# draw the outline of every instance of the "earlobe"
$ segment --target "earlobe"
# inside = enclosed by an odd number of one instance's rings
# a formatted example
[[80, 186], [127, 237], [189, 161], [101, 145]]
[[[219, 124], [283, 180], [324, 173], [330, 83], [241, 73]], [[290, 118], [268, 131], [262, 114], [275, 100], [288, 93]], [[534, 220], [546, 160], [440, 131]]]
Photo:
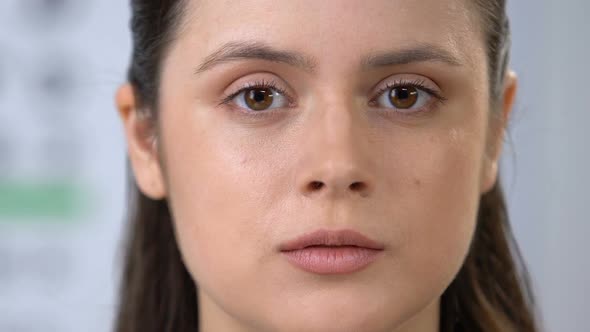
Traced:
[[504, 82], [503, 103], [502, 116], [504, 124], [506, 124], [514, 107], [517, 91], [518, 85], [518, 81], [517, 76], [515, 72], [511, 70], [509, 70], [506, 75]]
[[491, 190], [495, 184], [498, 178], [498, 166], [504, 140], [504, 136], [514, 104], [517, 90], [517, 76], [513, 71], [509, 70], [506, 74], [504, 81], [504, 89], [502, 95], [502, 99], [499, 105], [501, 108], [494, 112], [501, 112], [496, 116], [490, 117], [488, 144], [489, 148], [484, 159], [484, 168], [482, 174], [481, 189], [481, 193], [485, 193]]
[[483, 172], [481, 187], [481, 193], [484, 194], [490, 191], [495, 185], [498, 178], [498, 161], [486, 160], [485, 170]]
[[122, 122], [127, 143], [128, 154], [132, 169], [138, 186], [142, 193], [153, 199], [162, 199], [166, 196], [166, 192], [163, 178], [162, 169], [157, 154], [157, 150], [154, 143], [156, 138], [151, 134], [153, 125], [148, 118], [140, 116], [137, 105], [133, 88], [130, 84], [124, 84], [118, 90], [116, 94], [116, 103], [119, 115]]

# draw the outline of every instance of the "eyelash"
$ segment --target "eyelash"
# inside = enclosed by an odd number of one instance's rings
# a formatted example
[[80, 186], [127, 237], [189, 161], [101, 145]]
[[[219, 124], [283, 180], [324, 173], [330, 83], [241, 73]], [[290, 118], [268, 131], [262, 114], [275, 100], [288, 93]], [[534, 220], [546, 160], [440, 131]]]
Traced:
[[[416, 116], [427, 112], [438, 104], [444, 103], [447, 99], [438, 92], [428, 87], [423, 80], [417, 80], [411, 81], [402, 80], [388, 83], [377, 91], [374, 97], [370, 99], [369, 104], [373, 104], [382, 94], [390, 91], [393, 89], [401, 87], [410, 87], [421, 90], [425, 92], [435, 99], [434, 102], [429, 102], [428, 106], [422, 108], [418, 110], [410, 112], [397, 112], [404, 116]], [[273, 80], [267, 81], [263, 79], [263, 80], [251, 82], [246, 84], [241, 88], [234, 92], [222, 98], [218, 105], [226, 105], [231, 106], [232, 100], [243, 92], [253, 89], [270, 89], [284, 96], [287, 100], [289, 104], [293, 104], [293, 99], [286, 90], [282, 88]], [[238, 107], [232, 107], [232, 109], [238, 109], [237, 111], [248, 116], [257, 117], [269, 117], [281, 111], [280, 107], [264, 111], [249, 111], [243, 110]]]

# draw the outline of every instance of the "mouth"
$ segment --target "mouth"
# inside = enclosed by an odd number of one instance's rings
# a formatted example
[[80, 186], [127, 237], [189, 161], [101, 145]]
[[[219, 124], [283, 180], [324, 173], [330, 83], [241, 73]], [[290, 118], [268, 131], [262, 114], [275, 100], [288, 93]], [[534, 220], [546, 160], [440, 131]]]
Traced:
[[346, 274], [356, 272], [365, 268], [377, 259], [384, 250], [384, 245], [361, 234], [352, 230], [343, 230], [337, 231], [320, 230], [298, 237], [283, 244], [279, 247], [281, 252], [291, 264], [307, 272], [318, 274]]

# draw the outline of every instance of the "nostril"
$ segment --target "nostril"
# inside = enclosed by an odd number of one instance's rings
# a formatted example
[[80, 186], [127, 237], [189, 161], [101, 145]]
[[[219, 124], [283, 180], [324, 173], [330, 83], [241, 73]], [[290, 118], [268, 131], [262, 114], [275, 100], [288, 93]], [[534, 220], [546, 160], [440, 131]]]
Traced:
[[366, 184], [362, 182], [354, 182], [349, 186], [352, 191], [361, 191], [365, 190], [366, 186]]
[[[349, 191], [359, 194], [365, 198], [368, 194], [368, 189], [369, 187], [366, 182], [358, 181], [352, 183], [347, 187]], [[319, 192], [320, 190], [327, 185], [321, 181], [309, 181], [306, 187], [306, 191], [309, 193]], [[337, 188], [333, 189], [337, 191]]]
[[310, 190], [317, 190], [322, 188], [324, 184], [322, 182], [318, 181], [313, 181], [308, 185]]

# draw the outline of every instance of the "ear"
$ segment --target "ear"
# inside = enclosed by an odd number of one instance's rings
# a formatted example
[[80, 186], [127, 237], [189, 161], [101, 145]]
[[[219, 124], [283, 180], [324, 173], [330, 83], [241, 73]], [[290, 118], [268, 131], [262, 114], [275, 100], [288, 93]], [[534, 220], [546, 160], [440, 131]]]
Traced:
[[506, 75], [504, 81], [504, 88], [500, 105], [501, 107], [499, 115], [496, 111], [492, 111], [489, 122], [489, 127], [486, 152], [484, 158], [484, 162], [481, 181], [481, 193], [488, 193], [494, 186], [498, 178], [499, 159], [501, 154], [502, 148], [504, 141], [504, 136], [510, 115], [514, 106], [517, 89], [517, 76], [513, 71], [509, 70]]
[[116, 96], [116, 103], [119, 115], [122, 121], [127, 142], [128, 154], [137, 185], [143, 194], [153, 199], [163, 199], [166, 195], [162, 169], [158, 158], [156, 145], [157, 143], [156, 138], [153, 133], [153, 128], [149, 118], [141, 114], [137, 107], [138, 104], [135, 98], [133, 87], [129, 84], [125, 84], [118, 89]]

